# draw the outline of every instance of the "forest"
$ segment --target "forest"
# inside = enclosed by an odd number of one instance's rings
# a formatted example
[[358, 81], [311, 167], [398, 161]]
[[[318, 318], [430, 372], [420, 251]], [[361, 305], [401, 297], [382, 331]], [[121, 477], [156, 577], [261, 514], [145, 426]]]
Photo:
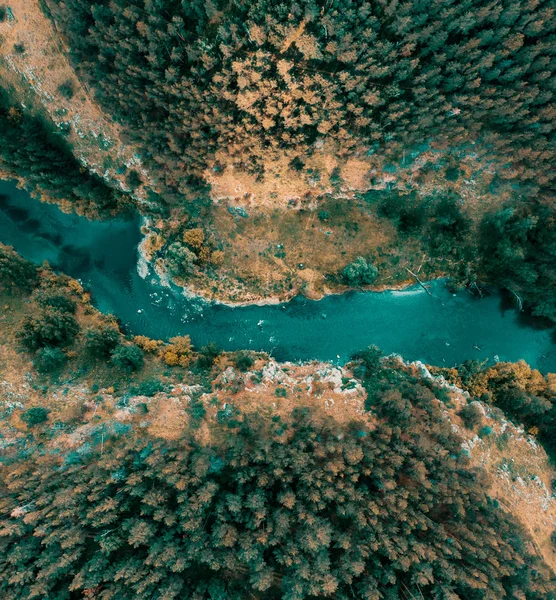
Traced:
[[[352, 356], [353, 375], [366, 391], [364, 410], [349, 410], [341, 419], [326, 412], [313, 400], [275, 412], [268, 406], [242, 406], [233, 385], [218, 399], [217, 373], [229, 365], [251, 377], [256, 377], [254, 353], [239, 352], [217, 365], [218, 349], [207, 347], [196, 353], [184, 339], [162, 347], [158, 341], [134, 337], [134, 344], [84, 301], [80, 287], [71, 279], [31, 265], [7, 247], [0, 247], [0, 292], [6, 307], [23, 306], [13, 324], [21, 355], [30, 356], [45, 385], [43, 403], [8, 408], [0, 427], [6, 441], [0, 473], [0, 593], [5, 600], [35, 598], [173, 598], [210, 599], [413, 598], [518, 599], [545, 600], [556, 594], [555, 576], [533, 551], [529, 535], [489, 493], [490, 477], [472, 464], [445, 412], [451, 401], [448, 391], [371, 347]], [[521, 363], [486, 366], [470, 363], [457, 369], [436, 371], [482, 400], [495, 403], [537, 430], [532, 432], [553, 452], [554, 408], [550, 401], [554, 381]], [[66, 407], [64, 421], [47, 394], [59, 388], [59, 371], [76, 361], [105, 365], [106, 375], [92, 380], [111, 387], [82, 406]], [[200, 382], [199, 373], [205, 373], [205, 400], [198, 395], [186, 406], [178, 439], [155, 436], [148, 423], [158, 418], [151, 401], [181, 381]], [[164, 377], [128, 387], [134, 372], [151, 368], [159, 359], [171, 369]], [[483, 414], [472, 402], [459, 412], [467, 429], [479, 432]], [[126, 347], [145, 359], [135, 364], [123, 351]], [[121, 422], [115, 418], [126, 406], [131, 418]], [[106, 409], [113, 396], [119, 397], [112, 413]], [[288, 395], [283, 388], [276, 388], [276, 398]], [[14, 428], [13, 411], [23, 424]], [[66, 358], [63, 365], [51, 358], [57, 355]], [[138, 402], [127, 405], [139, 393]]]
[[[91, 304], [91, 291], [48, 265], [32, 264], [0, 242], [0, 597], [3, 600], [546, 600], [556, 598], [556, 577], [536, 534], [497, 488], [499, 472], [472, 456], [473, 445], [484, 443], [490, 454], [507, 451], [488, 423], [517, 432], [522, 442], [544, 457], [550, 474], [556, 458], [556, 375], [543, 374], [524, 363], [468, 361], [454, 367], [428, 367], [383, 354], [373, 345], [353, 355], [345, 365], [279, 364], [266, 354], [245, 350], [226, 353], [213, 344], [195, 348], [186, 334], [165, 341], [135, 335]], [[516, 308], [556, 322], [556, 210], [554, 201], [554, 35], [556, 14], [552, 0], [41, 0], [79, 81], [120, 128], [146, 169], [128, 174], [128, 193], [89, 170], [59, 130], [40, 111], [24, 106], [13, 90], [0, 88], [0, 177], [14, 177], [34, 195], [91, 219], [106, 219], [139, 211], [157, 272], [189, 285], [194, 277], [205, 277], [208, 289], [250, 256], [233, 245], [241, 233], [250, 242], [252, 223], [279, 230], [286, 211], [256, 214], [256, 206], [223, 208], [233, 227], [224, 235], [217, 230], [208, 176], [233, 170], [261, 182], [275, 175], [267, 165], [285, 161], [288, 169], [319, 181], [304, 163], [323, 149], [344, 166], [349, 160], [373, 160], [361, 186], [348, 197], [336, 169], [332, 197], [314, 196], [289, 221], [291, 247], [315, 238], [293, 239], [310, 226], [327, 239], [341, 229], [334, 266], [321, 275], [330, 292], [374, 285], [392, 286], [410, 275], [415, 261], [422, 278], [449, 275], [454, 289], [465, 287], [479, 296], [491, 285], [504, 288]], [[288, 264], [290, 250], [278, 236], [269, 250], [255, 239], [255, 260], [267, 251], [272, 269]], [[398, 168], [417, 147], [428, 146], [416, 177]], [[352, 254], [349, 242], [360, 230], [378, 231], [365, 249]], [[534, 477], [514, 469], [503, 491]], [[552, 557], [556, 549], [556, 530], [552, 521], [544, 526]], [[283, 382], [297, 369], [307, 368], [289, 388]], [[457, 157], [473, 158], [473, 167], [460, 171]], [[296, 272], [314, 266], [296, 258]], [[377, 185], [378, 173], [398, 173]], [[327, 398], [343, 394], [335, 410]], [[26, 51], [24, 43], [13, 46], [14, 55]]]
[[368, 412], [343, 425], [313, 409], [294, 409], [290, 415], [272, 417], [222, 408], [210, 419], [201, 405], [191, 406], [187, 431], [177, 443], [160, 440], [125, 426], [96, 428], [82, 452], [53, 450], [43, 446], [51, 436], [45, 418], [35, 410], [25, 414], [30, 433], [23, 445], [6, 457], [0, 478], [1, 497], [0, 586], [3, 598], [180, 598], [211, 599], [280, 598], [425, 598], [523, 598], [544, 600], [556, 592], [554, 576], [530, 550], [526, 533], [487, 495], [485, 474], [470, 468], [457, 438], [443, 416], [433, 390], [390, 368], [378, 378], [373, 372], [373, 400]]
[[128, 212], [132, 208], [126, 195], [109, 187], [105, 181], [95, 174], [91, 174], [77, 160], [59, 132], [41, 118], [32, 114], [12, 101], [7, 91], [0, 87], [0, 168], [7, 176], [16, 178], [24, 182], [26, 188], [34, 194], [40, 194], [43, 200], [63, 204], [70, 210], [93, 219], [100, 219]]
[[[373, 2], [362, 0], [306, 0], [294, 3], [229, 0], [103, 2], [46, 0], [47, 12], [67, 43], [77, 74], [91, 85], [97, 100], [139, 147], [159, 186], [158, 204], [174, 206], [159, 232], [167, 242], [161, 253], [171, 274], [185, 282], [195, 276], [202, 287], [211, 287], [217, 279], [206, 260], [198, 260], [176, 235], [174, 222], [192, 220], [219, 249], [232, 245], [236, 233], [221, 234], [206, 206], [208, 173], [247, 172], [264, 181], [266, 164], [286, 159], [292, 172], [303, 171], [306, 161], [323, 146], [342, 164], [353, 157], [372, 160], [375, 166], [399, 165], [414, 148], [434, 142], [437, 153], [448, 146], [456, 156], [472, 155], [480, 165], [478, 183], [489, 173], [488, 192], [475, 201], [460, 193], [462, 175], [456, 160], [432, 197], [419, 173], [388, 186], [377, 214], [395, 225], [399, 236], [431, 257], [431, 277], [444, 272], [468, 287], [487, 282], [507, 289], [517, 306], [554, 320], [556, 316], [553, 109], [554, 56], [551, 46], [555, 15], [549, 1], [497, 0]], [[332, 272], [329, 265], [311, 264], [329, 284], [368, 285], [376, 278], [344, 277], [341, 272], [359, 255], [342, 264], [340, 256]], [[245, 275], [219, 252], [225, 276], [240, 285]], [[290, 245], [308, 245], [301, 227], [296, 239], [280, 240]], [[326, 225], [341, 230], [351, 224], [326, 218]], [[398, 278], [393, 257], [386, 266], [386, 276]], [[372, 262], [380, 249], [372, 247], [360, 258]], [[372, 188], [374, 177], [370, 170], [365, 176]]]
[[322, 137], [335, 139], [338, 154], [345, 157], [359, 150], [401, 153], [402, 149], [430, 139], [447, 138], [453, 146], [466, 141], [481, 141], [482, 151], [499, 158], [499, 164], [532, 190], [549, 190], [553, 179], [553, 147], [550, 142], [554, 116], [551, 107], [554, 61], [550, 43], [555, 17], [549, 1], [499, 0], [485, 4], [482, 0], [401, 2], [353, 0], [305, 0], [293, 3], [277, 3], [266, 0], [118, 1], [46, 0], [51, 14], [67, 39], [77, 70], [94, 85], [100, 103], [120, 120], [149, 154], [168, 189], [184, 194], [202, 178], [205, 167], [226, 168], [215, 160], [217, 149], [225, 149], [231, 161], [262, 175], [266, 158], [283, 151], [302, 162]]

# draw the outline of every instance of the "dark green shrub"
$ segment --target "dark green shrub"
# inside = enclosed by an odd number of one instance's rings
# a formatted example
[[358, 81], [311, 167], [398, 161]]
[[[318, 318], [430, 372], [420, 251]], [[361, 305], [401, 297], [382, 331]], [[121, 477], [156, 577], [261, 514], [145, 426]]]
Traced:
[[65, 98], [69, 100], [73, 97], [75, 92], [74, 88], [74, 84], [72, 80], [68, 79], [60, 85], [58, 86], [58, 90], [61, 95]]
[[112, 327], [106, 326], [96, 329], [91, 329], [87, 331], [85, 338], [85, 346], [88, 352], [93, 356], [97, 358], [109, 358], [112, 351], [118, 346], [120, 339], [120, 333]]
[[49, 410], [43, 407], [32, 407], [21, 414], [21, 419], [25, 422], [28, 427], [32, 427], [36, 425], [40, 424], [48, 420]]
[[114, 365], [115, 366], [125, 372], [129, 373], [140, 370], [142, 368], [144, 361], [144, 356], [142, 350], [134, 344], [132, 345], [121, 345], [115, 348], [111, 354], [111, 360]]
[[448, 167], [445, 172], [445, 176], [448, 181], [457, 181], [461, 173], [459, 168], [454, 166], [450, 167]]
[[302, 171], [305, 165], [304, 161], [298, 156], [296, 156], [289, 164], [290, 168], [291, 168], [297, 171]]
[[483, 413], [477, 404], [473, 403], [472, 404], [468, 404], [461, 409], [458, 414], [462, 419], [466, 428], [473, 429], [481, 423], [483, 417]]
[[431, 249], [437, 253], [442, 254], [450, 252], [454, 246], [456, 242], [461, 242], [470, 229], [471, 221], [468, 217], [463, 214], [461, 208], [461, 199], [453, 193], [444, 197], [437, 203], [433, 210], [430, 240]]
[[378, 374], [382, 369], [382, 360], [383, 353], [376, 345], [370, 345], [369, 347], [352, 355], [351, 360], [358, 363], [354, 371], [355, 375], [364, 379], [368, 379]]
[[486, 437], [486, 436], [490, 435], [493, 431], [492, 427], [488, 426], [484, 426], [479, 430], [478, 434], [480, 438]]
[[163, 383], [153, 377], [142, 382], [135, 386], [131, 386], [130, 392], [134, 395], [151, 397], [160, 392], [164, 391], [165, 387]]
[[427, 208], [424, 202], [413, 194], [403, 195], [393, 193], [381, 199], [378, 209], [379, 215], [388, 218], [395, 226], [400, 233], [409, 233], [417, 231], [422, 227], [426, 220], [427, 216]]
[[207, 345], [202, 347], [199, 352], [197, 361], [197, 365], [201, 368], [208, 369], [212, 367], [216, 358], [221, 354], [221, 351], [217, 344], [212, 342]]
[[34, 362], [35, 368], [41, 373], [53, 373], [63, 368], [67, 361], [67, 356], [60, 348], [47, 346], [39, 350], [33, 362]]
[[63, 294], [52, 291], [38, 290], [34, 295], [34, 300], [43, 308], [47, 309], [49, 308], [56, 309], [62, 312], [67, 313], [75, 314], [77, 305], [75, 301]]
[[24, 319], [20, 330], [16, 334], [22, 345], [28, 350], [33, 351], [46, 346], [66, 346], [73, 342], [80, 330], [79, 324], [73, 315], [52, 309], [44, 309], [36, 316], [29, 316]]
[[132, 190], [136, 189], [143, 183], [137, 171], [132, 169], [131, 169], [126, 176], [126, 182], [128, 187]]
[[378, 269], [373, 264], [369, 262], [363, 257], [359, 256], [352, 262], [347, 265], [342, 271], [342, 278], [347, 285], [354, 286], [368, 285], [374, 282], [378, 274]]
[[242, 350], [235, 353], [233, 360], [236, 367], [241, 371], [248, 371], [252, 367], [254, 363], [254, 359], [251, 352]]

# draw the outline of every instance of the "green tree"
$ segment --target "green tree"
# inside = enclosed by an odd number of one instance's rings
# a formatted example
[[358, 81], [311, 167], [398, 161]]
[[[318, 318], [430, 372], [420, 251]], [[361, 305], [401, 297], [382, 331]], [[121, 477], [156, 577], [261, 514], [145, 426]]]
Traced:
[[33, 427], [37, 425], [41, 424], [47, 421], [48, 419], [49, 410], [44, 407], [33, 407], [21, 413], [21, 419], [25, 422], [28, 427]]
[[55, 309], [61, 312], [75, 314], [77, 305], [75, 301], [66, 295], [55, 290], [38, 289], [33, 296], [33, 299], [38, 305], [44, 309]]
[[58, 90], [61, 95], [68, 100], [72, 99], [74, 95], [75, 91], [74, 87], [74, 83], [70, 78], [58, 86]]
[[85, 337], [85, 346], [88, 352], [94, 357], [104, 359], [108, 359], [120, 342], [121, 335], [119, 331], [113, 327], [107, 326], [101, 326], [103, 327], [94, 328], [87, 330]]
[[36, 266], [20, 257], [13, 249], [0, 243], [0, 289], [11, 293], [17, 290], [27, 292], [31, 291], [38, 283], [39, 279]]
[[378, 276], [378, 270], [372, 263], [367, 261], [364, 257], [359, 256], [355, 260], [344, 267], [342, 271], [342, 278], [347, 285], [354, 286], [359, 286], [372, 284]]
[[241, 350], [234, 353], [233, 360], [236, 367], [241, 371], [248, 371], [252, 367], [254, 363], [254, 359], [252, 353], [248, 351]]
[[67, 356], [60, 348], [47, 346], [46, 347], [39, 349], [35, 357], [34, 362], [35, 368], [41, 373], [55, 373], [64, 367], [67, 361]]
[[73, 315], [52, 309], [42, 309], [37, 315], [25, 317], [20, 328], [17, 332], [17, 336], [23, 347], [30, 351], [34, 351], [47, 346], [56, 347], [69, 345], [74, 341], [80, 330], [79, 324]]
[[173, 242], [168, 248], [166, 252], [165, 259], [166, 264], [169, 271], [172, 276], [182, 278], [191, 275], [194, 270], [197, 257], [193, 252], [179, 242]]
[[199, 352], [197, 361], [199, 367], [204, 369], [208, 369], [212, 367], [217, 357], [221, 354], [221, 350], [216, 343], [212, 342], [202, 347]]
[[144, 361], [144, 355], [140, 348], [134, 344], [132, 345], [123, 345], [123, 344], [116, 347], [111, 354], [111, 360], [112, 364], [123, 371], [129, 373], [140, 370], [142, 368]]

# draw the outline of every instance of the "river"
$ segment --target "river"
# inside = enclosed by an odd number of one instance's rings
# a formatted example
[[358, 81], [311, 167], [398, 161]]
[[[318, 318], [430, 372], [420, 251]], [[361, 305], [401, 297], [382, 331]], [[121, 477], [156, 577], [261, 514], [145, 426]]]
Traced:
[[160, 339], [188, 333], [197, 347], [214, 340], [224, 350], [247, 349], [267, 351], [279, 360], [327, 360], [344, 363], [353, 352], [375, 343], [386, 353], [399, 353], [407, 360], [419, 360], [438, 366], [451, 366], [469, 359], [508, 360], [524, 359], [532, 366], [544, 372], [556, 372], [556, 350], [552, 328], [543, 321], [519, 313], [496, 294], [478, 300], [466, 291], [451, 295], [443, 281], [430, 282], [431, 298], [419, 286], [400, 291], [374, 292], [352, 292], [313, 301], [300, 297], [279, 305], [237, 307], [233, 308], [183, 296], [180, 289], [163, 287], [152, 273], [143, 279], [137, 272], [137, 246], [140, 240], [139, 219], [92, 222], [72, 214], [64, 214], [54, 205], [41, 203], [11, 182], [0, 181], [0, 241], [13, 247], [25, 258], [37, 263], [47, 260], [54, 268], [78, 279], [92, 292], [94, 305], [103, 312], [115, 314], [129, 332]]

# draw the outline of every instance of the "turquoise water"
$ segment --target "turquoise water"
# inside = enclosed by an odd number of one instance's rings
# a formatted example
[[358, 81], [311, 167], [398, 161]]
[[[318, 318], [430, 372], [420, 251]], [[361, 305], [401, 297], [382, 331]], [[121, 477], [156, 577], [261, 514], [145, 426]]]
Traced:
[[480, 300], [464, 291], [452, 296], [441, 280], [431, 283], [432, 298], [419, 287], [397, 292], [355, 292], [314, 301], [299, 297], [280, 305], [231, 308], [184, 297], [179, 289], [161, 287], [152, 273], [143, 280], [137, 273], [137, 245], [140, 239], [138, 220], [101, 222], [91, 222], [75, 215], [66, 215], [55, 206], [41, 203], [8, 182], [0, 182], [0, 242], [14, 246], [23, 257], [38, 263], [47, 260], [54, 267], [78, 279], [92, 291], [94, 303], [101, 311], [116, 315], [128, 332], [163, 339], [188, 333], [197, 346], [213, 341], [224, 349], [231, 350], [243, 348], [268, 351], [279, 360], [301, 360], [316, 359], [344, 362], [354, 352], [374, 343], [388, 353], [398, 353], [410, 360], [419, 360], [439, 366], [451, 366], [469, 359], [512, 360], [524, 359], [533, 366], [544, 371], [556, 371], [556, 349], [551, 329], [543, 322], [518, 313], [496, 294]]

